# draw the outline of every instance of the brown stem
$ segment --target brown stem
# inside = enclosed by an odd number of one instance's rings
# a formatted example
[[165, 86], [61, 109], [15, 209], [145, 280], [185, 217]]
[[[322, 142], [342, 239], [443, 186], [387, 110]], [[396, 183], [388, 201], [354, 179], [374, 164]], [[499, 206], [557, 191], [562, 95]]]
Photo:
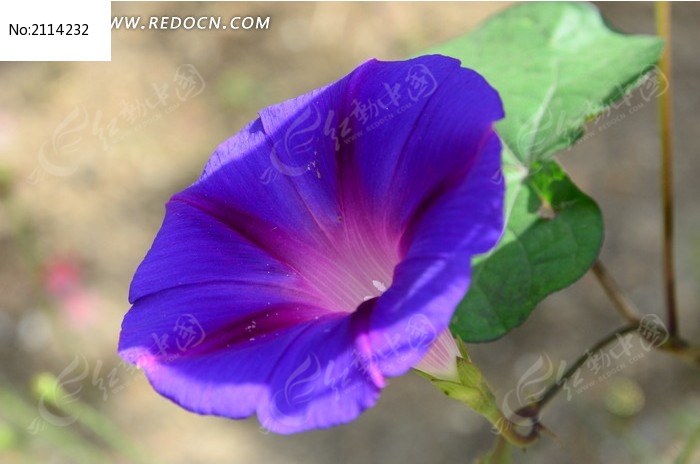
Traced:
[[603, 288], [610, 299], [623, 317], [631, 324], [638, 324], [641, 317], [633, 302], [625, 295], [605, 268], [600, 260], [596, 260], [591, 269], [596, 278]]
[[502, 416], [499, 420], [493, 423], [494, 427], [498, 430], [500, 437], [502, 437], [509, 443], [524, 448], [534, 444], [539, 439], [540, 431], [547, 429], [537, 420], [532, 420], [529, 431], [525, 434], [518, 432], [518, 426], [510, 420]]
[[516, 414], [522, 417], [532, 418], [536, 420], [542, 408], [563, 388], [566, 383], [588, 359], [610, 343], [616, 340], [620, 336], [638, 329], [640, 324], [636, 323], [624, 326], [611, 333], [599, 341], [595, 344], [575, 361], [556, 382], [551, 385], [539, 399], [535, 402], [518, 410]]
[[673, 184], [672, 129], [671, 54], [671, 40], [670, 3], [657, 1], [655, 6], [657, 34], [665, 40], [664, 50], [659, 63], [660, 72], [664, 75], [668, 83], [668, 89], [660, 96], [659, 107], [659, 121], [661, 144], [661, 186], [663, 217], [663, 263], [668, 330], [672, 337], [676, 336], [678, 331], [677, 310], [676, 306], [673, 246]]

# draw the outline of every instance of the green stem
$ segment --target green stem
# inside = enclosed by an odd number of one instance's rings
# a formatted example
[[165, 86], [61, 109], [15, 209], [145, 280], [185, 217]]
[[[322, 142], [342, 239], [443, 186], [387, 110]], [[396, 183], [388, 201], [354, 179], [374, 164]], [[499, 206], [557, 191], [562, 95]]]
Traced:
[[[80, 464], [92, 464], [96, 462], [104, 462], [106, 458], [104, 451], [80, 435], [73, 429], [66, 427], [58, 427], [49, 425], [44, 429], [40, 430], [36, 435], [32, 435], [31, 440], [38, 440], [48, 443], [54, 450], [73, 462]], [[27, 428], [37, 416], [38, 412], [35, 405], [28, 404], [24, 398], [10, 389], [5, 385], [0, 392], [0, 416], [13, 425], [19, 433], [27, 434]], [[26, 439], [31, 438], [24, 435]]]
[[492, 449], [488, 452], [475, 460], [475, 464], [510, 463], [511, 449], [511, 443], [499, 435], [496, 440]]
[[129, 458], [130, 462], [136, 462], [145, 464], [155, 462], [143, 450], [132, 442], [130, 438], [124, 435], [109, 419], [94, 408], [79, 400], [71, 402], [57, 402], [56, 398], [64, 398], [68, 396], [56, 378], [49, 373], [38, 377], [35, 383], [36, 394], [54, 407], [67, 413], [71, 416], [76, 418], [77, 422], [92, 432], [117, 452]]
[[659, 105], [659, 122], [661, 145], [661, 186], [663, 217], [663, 241], [664, 275], [668, 329], [673, 339], [678, 333], [678, 322], [677, 317], [673, 248], [673, 190], [672, 123], [671, 36], [670, 11], [670, 3], [658, 1], [655, 5], [657, 34], [665, 40], [665, 47], [659, 63], [659, 70], [665, 77], [668, 82], [668, 89], [660, 96]]
[[690, 464], [694, 453], [700, 445], [700, 423], [698, 423], [696, 427], [695, 427], [676, 460], [675, 459], [675, 464]]

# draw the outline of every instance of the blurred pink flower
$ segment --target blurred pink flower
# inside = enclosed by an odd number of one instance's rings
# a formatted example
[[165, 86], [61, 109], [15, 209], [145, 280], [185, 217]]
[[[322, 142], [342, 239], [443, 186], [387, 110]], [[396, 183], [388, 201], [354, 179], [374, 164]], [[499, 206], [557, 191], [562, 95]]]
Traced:
[[69, 326], [79, 330], [93, 326], [98, 319], [99, 298], [86, 286], [81, 268], [75, 259], [62, 257], [51, 259], [44, 265], [43, 282], [44, 287], [49, 296], [56, 302], [60, 310], [60, 314]]

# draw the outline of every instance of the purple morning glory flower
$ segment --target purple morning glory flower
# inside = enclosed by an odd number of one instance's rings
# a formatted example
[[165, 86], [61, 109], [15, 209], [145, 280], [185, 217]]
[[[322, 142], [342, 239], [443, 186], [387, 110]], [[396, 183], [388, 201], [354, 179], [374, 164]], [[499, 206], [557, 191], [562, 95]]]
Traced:
[[368, 61], [337, 82], [259, 112], [259, 117], [215, 150], [198, 181], [168, 201], [163, 225], [133, 280], [129, 297], [133, 305], [122, 323], [119, 352], [124, 359], [143, 368], [154, 389], [185, 408], [198, 413], [243, 418], [256, 413], [264, 428], [283, 434], [347, 423], [375, 404], [387, 378], [403, 374], [422, 359], [437, 336], [446, 329], [455, 308], [469, 287], [471, 256], [488, 251], [499, 239], [503, 223], [503, 184], [500, 180], [500, 141], [491, 126], [504, 115], [498, 93], [476, 72], [461, 67], [458, 60], [442, 56], [426, 56], [399, 62]]

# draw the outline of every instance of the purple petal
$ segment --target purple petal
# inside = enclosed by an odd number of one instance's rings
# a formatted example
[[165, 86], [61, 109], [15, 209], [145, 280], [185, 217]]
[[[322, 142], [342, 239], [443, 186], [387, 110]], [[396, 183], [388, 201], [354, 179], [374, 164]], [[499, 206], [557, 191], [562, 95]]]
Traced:
[[[402, 62], [369, 61], [336, 83], [261, 111], [259, 118], [216, 149], [198, 182], [169, 201], [163, 226], [132, 282], [130, 298], [134, 305], [123, 321], [119, 352], [126, 360], [142, 365], [155, 389], [184, 407], [197, 412], [239, 418], [256, 412], [263, 426], [282, 434], [346, 423], [374, 404], [387, 377], [402, 374], [421, 359], [435, 337], [445, 329], [456, 306], [468, 289], [471, 257], [492, 247], [501, 233], [503, 189], [500, 179], [500, 146], [491, 125], [503, 115], [499, 96], [476, 72], [461, 68], [456, 60], [440, 56], [430, 56]], [[165, 334], [178, 348], [161, 346]]]

